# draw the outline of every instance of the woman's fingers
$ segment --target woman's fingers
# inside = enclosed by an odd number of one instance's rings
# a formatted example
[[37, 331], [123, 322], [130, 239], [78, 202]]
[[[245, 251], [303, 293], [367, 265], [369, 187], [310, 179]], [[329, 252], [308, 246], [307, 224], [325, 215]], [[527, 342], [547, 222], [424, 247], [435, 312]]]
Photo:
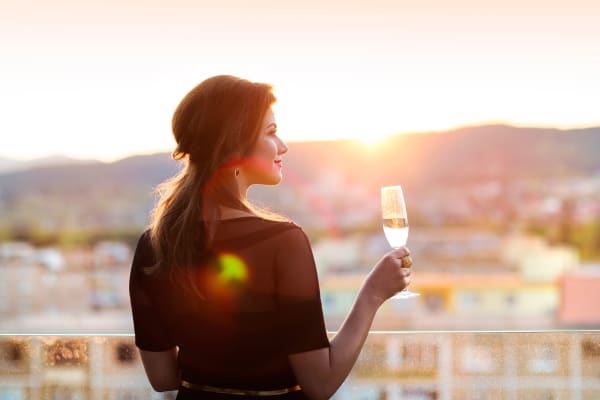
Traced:
[[396, 258], [400, 258], [411, 255], [410, 254], [410, 252], [407, 247], [402, 247], [395, 249], [390, 252], [391, 255]]
[[411, 259], [410, 255], [407, 255], [401, 258], [402, 262], [402, 267], [408, 269], [412, 266], [413, 262], [412, 257]]
[[378, 298], [386, 299], [392, 296], [402, 290], [410, 284], [410, 277], [411, 271], [408, 267], [413, 264], [410, 255], [410, 251], [405, 247], [392, 250], [385, 255], [375, 267], [370, 274], [368, 280], [368, 286]]

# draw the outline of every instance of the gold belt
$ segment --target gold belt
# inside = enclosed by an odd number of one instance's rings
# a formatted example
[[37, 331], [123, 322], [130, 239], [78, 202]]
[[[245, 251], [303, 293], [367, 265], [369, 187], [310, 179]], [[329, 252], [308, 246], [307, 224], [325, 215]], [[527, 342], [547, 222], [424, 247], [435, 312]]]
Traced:
[[298, 384], [292, 387], [274, 390], [252, 390], [238, 389], [224, 388], [205, 385], [201, 385], [192, 383], [182, 380], [181, 384], [184, 388], [209, 392], [224, 394], [229, 394], [245, 396], [271, 396], [280, 395], [292, 392], [301, 390], [301, 388]]

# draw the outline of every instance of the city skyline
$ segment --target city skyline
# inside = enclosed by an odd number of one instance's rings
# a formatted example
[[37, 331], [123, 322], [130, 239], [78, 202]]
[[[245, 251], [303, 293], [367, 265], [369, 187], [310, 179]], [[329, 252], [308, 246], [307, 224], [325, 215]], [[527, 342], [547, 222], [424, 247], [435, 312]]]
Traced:
[[187, 1], [140, 3], [131, 1], [102, 3], [38, 2], [28, 3], [4, 2], [0, 33], [2, 75], [0, 79], [1, 131], [4, 137], [0, 157], [27, 159], [56, 154], [109, 161], [135, 154], [165, 151], [174, 148], [169, 126], [173, 109], [189, 89], [209, 76], [226, 73], [273, 84], [278, 101], [274, 109], [282, 138], [291, 141], [349, 138], [375, 140], [397, 133], [434, 131], [492, 123], [565, 129], [600, 126], [595, 100], [600, 87], [600, 55], [594, 50], [600, 42], [600, 29], [595, 22], [600, 14], [600, 5], [589, 1], [494, 1], [483, 4], [468, 0], [455, 0], [451, 2], [379, 0], [366, 4], [333, 0], [283, 4], [265, 0], [249, 4], [236, 0], [213, 4]]

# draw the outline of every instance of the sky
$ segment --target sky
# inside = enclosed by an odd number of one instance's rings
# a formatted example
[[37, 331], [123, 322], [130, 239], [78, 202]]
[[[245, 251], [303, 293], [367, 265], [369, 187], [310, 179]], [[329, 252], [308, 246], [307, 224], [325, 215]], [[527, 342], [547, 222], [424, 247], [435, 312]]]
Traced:
[[442, 0], [369, 0], [304, 0], [295, 2], [278, 0], [167, 0], [50, 1], [0, 0], [0, 157], [27, 159], [57, 154], [110, 161], [133, 154], [173, 150], [174, 144], [170, 128], [172, 114], [179, 101], [192, 87], [212, 75], [229, 74], [273, 84], [278, 101], [274, 109], [281, 137], [288, 141], [354, 138], [372, 141], [397, 133], [438, 131], [469, 125], [495, 123], [568, 129], [600, 125], [600, 2], [593, 0]]

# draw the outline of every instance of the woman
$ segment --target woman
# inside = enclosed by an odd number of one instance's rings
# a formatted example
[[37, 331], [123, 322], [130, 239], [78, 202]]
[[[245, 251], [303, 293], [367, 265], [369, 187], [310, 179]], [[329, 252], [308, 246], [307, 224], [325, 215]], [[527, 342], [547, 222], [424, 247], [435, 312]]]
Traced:
[[140, 238], [134, 257], [130, 280], [130, 290], [136, 341], [148, 379], [156, 391], [178, 390], [177, 399], [265, 398], [325, 399], [332, 396], [345, 379], [356, 361], [378, 307], [388, 298], [408, 285], [410, 270], [402, 267], [402, 257], [409, 256], [406, 248], [389, 252], [377, 263], [366, 279], [347, 318], [330, 343], [326, 334], [315, 265], [309, 241], [300, 227], [285, 219], [256, 209], [246, 199], [247, 188], [254, 184], [278, 184], [282, 178], [282, 156], [289, 150], [279, 136], [271, 107], [275, 100], [270, 86], [230, 76], [215, 76], [204, 81], [185, 96], [174, 113], [172, 127], [177, 146], [173, 158], [186, 158], [186, 166], [176, 177], [161, 186], [162, 194], [148, 230]]

